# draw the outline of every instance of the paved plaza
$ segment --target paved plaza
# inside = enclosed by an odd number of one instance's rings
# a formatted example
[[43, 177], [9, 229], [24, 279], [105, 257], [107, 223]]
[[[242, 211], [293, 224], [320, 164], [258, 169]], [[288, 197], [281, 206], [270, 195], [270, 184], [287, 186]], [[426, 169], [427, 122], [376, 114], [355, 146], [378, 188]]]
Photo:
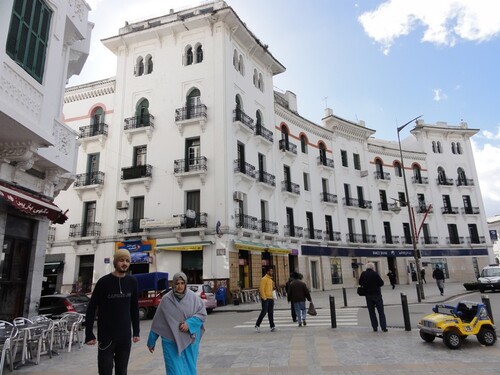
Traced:
[[[373, 374], [498, 374], [500, 366], [500, 343], [490, 347], [482, 347], [474, 337], [467, 339], [460, 350], [451, 351], [438, 338], [433, 344], [422, 341], [417, 330], [407, 331], [403, 330], [403, 318], [388, 322], [389, 332], [373, 332], [369, 324], [360, 324], [345, 312], [364, 308], [364, 298], [356, 296], [355, 289], [349, 289], [345, 291], [348, 306], [344, 307], [343, 290], [312, 293], [319, 313], [317, 317], [308, 317], [308, 327], [299, 328], [289, 322], [289, 306], [284, 298], [277, 301], [277, 319], [288, 323], [278, 324], [280, 331], [273, 333], [269, 332], [267, 320], [262, 323], [260, 334], [254, 331], [252, 322], [256, 319], [259, 309], [259, 303], [221, 306], [209, 319], [206, 334], [202, 341], [198, 366], [199, 374]], [[84, 346], [51, 358], [44, 356], [39, 365], [27, 366], [15, 371], [20, 374], [57, 375], [63, 374], [74, 375], [97, 374], [96, 361], [97, 347]], [[141, 326], [142, 342], [133, 346], [128, 374], [165, 374], [163, 359], [159, 349], [153, 354], [148, 353], [145, 343], [151, 321], [142, 321]], [[433, 282], [425, 285], [426, 298], [425, 303], [441, 302], [458, 295], [467, 300], [467, 294], [461, 283], [450, 283], [446, 285], [445, 294], [442, 298]], [[387, 306], [400, 304], [401, 292], [406, 294], [410, 304], [416, 303], [415, 285], [399, 286], [394, 290], [384, 287], [384, 299]], [[231, 324], [227, 327], [210, 328], [210, 318], [228, 317], [236, 311], [250, 315], [252, 319], [236, 325]], [[330, 328], [329, 313], [330, 295], [334, 295], [339, 325], [334, 329]]]

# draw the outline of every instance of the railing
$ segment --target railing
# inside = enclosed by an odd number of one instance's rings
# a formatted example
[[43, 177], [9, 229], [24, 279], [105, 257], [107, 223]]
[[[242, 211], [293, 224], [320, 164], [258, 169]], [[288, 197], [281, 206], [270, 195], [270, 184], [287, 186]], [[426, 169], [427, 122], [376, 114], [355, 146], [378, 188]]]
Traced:
[[203, 156], [200, 157], [174, 160], [174, 174], [178, 174], [188, 172], [194, 172], [207, 171], [207, 158]]
[[258, 230], [264, 233], [277, 234], [278, 234], [278, 223], [276, 222], [271, 221], [267, 220], [258, 220], [257, 227], [258, 225]]
[[79, 130], [79, 138], [81, 139], [99, 135], [108, 135], [108, 125], [104, 123], [97, 123], [99, 124], [94, 124], [86, 126], [80, 127]]
[[316, 239], [321, 240], [323, 237], [323, 231], [318, 229], [313, 229], [305, 228], [304, 232], [304, 239], [308, 240], [309, 239], [311, 240]]
[[419, 204], [416, 208], [416, 212], [419, 213], [424, 213], [428, 212], [429, 213], [433, 213], [433, 209], [432, 206], [429, 210], [429, 207], [424, 204], [420, 205]]
[[144, 127], [154, 127], [154, 116], [150, 114], [149, 115], [137, 116], [131, 117], [124, 120], [125, 123], [124, 130], [136, 129]]
[[302, 238], [303, 236], [303, 227], [285, 225], [284, 228], [284, 236], [287, 237], [297, 237]]
[[327, 192], [321, 192], [320, 195], [321, 202], [336, 203], [338, 203], [338, 200], [337, 195], [332, 194]]
[[462, 207], [461, 210], [462, 214], [473, 214], [475, 215], [480, 213], [480, 211], [479, 207]]
[[428, 177], [419, 177], [412, 176], [412, 180], [411, 178], [412, 183], [417, 184], [428, 184]]
[[279, 142], [279, 150], [282, 151], [288, 151], [296, 155], [297, 155], [297, 147], [295, 144], [288, 142], [284, 139], [281, 139]]
[[459, 186], [474, 186], [474, 184], [475, 184], [473, 179], [456, 179], [456, 185]]
[[330, 232], [327, 229], [324, 233], [323, 238], [328, 241], [332, 241], [339, 242], [341, 241], [341, 233], [336, 231]]
[[202, 104], [188, 106], [180, 108], [175, 110], [175, 121], [182, 121], [192, 119], [207, 119], [207, 109], [206, 105]]
[[376, 235], [365, 234], [347, 233], [346, 236], [346, 242], [355, 243], [376, 243]]
[[378, 210], [383, 211], [392, 211], [400, 209], [399, 208], [399, 206], [397, 202], [395, 203], [382, 202], [378, 203]]
[[447, 186], [453, 185], [454, 182], [452, 178], [437, 178], [436, 181], [438, 185], [442, 185]]
[[208, 219], [208, 214], [204, 212], [196, 212], [192, 211], [195, 213], [190, 215], [184, 214], [178, 214], [173, 216], [178, 217], [179, 217], [181, 226], [179, 227], [182, 229], [192, 228], [207, 227]]
[[483, 236], [477, 236], [473, 237], [467, 237], [467, 242], [470, 244], [482, 244], [486, 243], [485, 237]]
[[459, 212], [459, 208], [457, 207], [451, 207], [443, 206], [445, 207], [441, 207], [441, 210], [442, 214], [458, 214]]
[[75, 177], [74, 187], [77, 187], [93, 185], [104, 185], [104, 180], [105, 174], [106, 173], [98, 171], [100, 172], [93, 172], [89, 173], [77, 174]]
[[275, 176], [264, 171], [260, 171], [260, 170], [256, 172], [257, 180], [259, 182], [261, 182], [269, 185], [273, 187], [277, 186], [276, 185], [275, 180]]
[[375, 171], [374, 174], [374, 178], [380, 180], [391, 180], [391, 178], [390, 173], [386, 172]]
[[255, 135], [260, 136], [272, 143], [274, 142], [273, 133], [273, 132], [269, 130], [262, 125], [261, 124], [257, 124], [255, 128]]
[[95, 237], [100, 236], [101, 232], [101, 222], [89, 222], [85, 224], [70, 224], [69, 236], [70, 238], [91, 237]]
[[148, 164], [144, 165], [142, 165], [122, 168], [122, 172], [121, 177], [122, 180], [126, 180], [139, 178], [150, 177], [152, 176], [152, 166]]
[[458, 237], [446, 237], [448, 245], [449, 244], [464, 244], [464, 237], [460, 236]]
[[255, 130], [255, 128], [254, 123], [253, 125], [254, 120], [243, 112], [241, 109], [237, 108], [233, 111], [233, 122], [239, 122], [247, 127], [253, 131]]
[[434, 245], [439, 244], [439, 237], [435, 236], [429, 236], [425, 237], [425, 236], [420, 240], [421, 244], [428, 245]]
[[327, 167], [334, 168], [334, 161], [335, 160], [331, 159], [325, 157], [319, 156], [317, 158], [317, 165], [322, 165]]
[[125, 234], [130, 233], [136, 233], [143, 232], [144, 230], [140, 228], [140, 219], [134, 218], [136, 219], [129, 219], [119, 220], [118, 223], [118, 227], [117, 232]]
[[235, 224], [237, 228], [243, 228], [251, 230], [257, 230], [257, 218], [249, 215], [243, 214], [239, 214], [239, 213], [235, 215]]
[[235, 173], [238, 172], [242, 173], [250, 177], [255, 178], [256, 178], [256, 171], [254, 166], [246, 162], [242, 162], [240, 159], [236, 159], [233, 163], [233, 169]]
[[343, 203], [345, 206], [356, 207], [366, 209], [372, 209], [372, 203], [371, 201], [355, 199], [353, 198], [343, 198]]
[[282, 181], [281, 184], [281, 191], [284, 192], [289, 192], [295, 194], [300, 195], [300, 187], [298, 184], [288, 181]]
[[382, 242], [385, 244], [399, 244], [400, 242], [400, 237], [398, 236], [382, 236]]

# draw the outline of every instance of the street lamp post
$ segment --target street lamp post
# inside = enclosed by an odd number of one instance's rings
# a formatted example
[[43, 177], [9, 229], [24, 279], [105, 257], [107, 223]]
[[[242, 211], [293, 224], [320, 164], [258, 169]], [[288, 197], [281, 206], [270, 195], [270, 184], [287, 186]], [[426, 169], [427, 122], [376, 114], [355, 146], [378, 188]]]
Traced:
[[417, 247], [417, 241], [415, 225], [414, 217], [411, 208], [409, 201], [408, 185], [407, 184], [405, 172], [404, 162], [400, 138], [400, 133], [406, 126], [414, 121], [418, 120], [423, 115], [421, 115], [409, 121], [400, 127], [397, 128], [397, 133], [399, 149], [401, 161], [401, 165], [404, 185], [406, 198], [406, 205], [408, 210], [409, 220], [411, 231], [413, 251], [414, 259], [416, 268], [417, 284], [417, 297], [419, 304], [423, 298], [425, 299], [421, 275], [420, 258], [420, 252]]

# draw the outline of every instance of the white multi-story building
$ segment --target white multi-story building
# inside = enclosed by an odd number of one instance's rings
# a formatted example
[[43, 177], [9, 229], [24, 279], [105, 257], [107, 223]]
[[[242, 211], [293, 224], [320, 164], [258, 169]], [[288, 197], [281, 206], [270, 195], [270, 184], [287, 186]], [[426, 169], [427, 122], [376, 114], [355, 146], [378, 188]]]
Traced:
[[493, 263], [498, 263], [500, 259], [500, 243], [499, 239], [500, 229], [500, 214], [495, 216], [487, 219], [490, 234], [489, 236], [493, 244], [493, 251], [495, 258], [495, 262]]
[[[88, 55], [93, 24], [88, 22], [89, 7], [84, 0], [67, 1], [57, 0], [5, 0], [0, 3], [0, 215], [0, 239], [3, 245], [0, 251], [0, 319], [10, 319], [35, 313], [41, 291], [49, 223], [62, 224], [67, 219], [65, 212], [52, 202], [54, 197], [71, 185], [76, 166], [78, 144], [74, 132], [61, 121], [64, 90], [68, 78], [80, 72]], [[57, 268], [57, 264], [47, 266]]]
[[419, 120], [403, 144], [404, 167], [408, 177], [409, 200], [405, 193], [398, 143], [371, 138], [376, 130], [336, 117], [328, 108], [321, 126], [305, 119], [297, 113], [297, 98], [292, 92], [278, 93], [273, 90], [273, 76], [286, 70], [225, 2], [221, 1], [127, 25], [118, 34], [102, 41], [118, 58], [116, 77], [66, 89], [64, 112], [65, 122], [81, 135], [75, 185], [59, 196], [56, 203], [70, 209], [71, 217], [64, 226], [58, 227], [47, 251], [52, 260], [64, 258], [64, 267], [59, 276], [57, 290], [89, 290], [98, 278], [111, 271], [111, 258], [116, 248], [127, 247], [133, 254], [132, 273], [185, 271], [192, 283], [205, 281], [231, 288], [257, 288], [264, 266], [275, 266], [276, 284], [284, 285], [291, 270], [300, 271], [314, 291], [355, 285], [363, 264], [373, 260], [383, 275], [394, 268], [401, 283], [411, 282], [415, 251], [413, 247], [406, 201], [414, 208], [416, 224], [423, 223], [418, 247], [425, 270], [440, 263], [451, 280], [469, 279], [489, 260], [491, 248], [469, 139], [477, 130], [443, 124], [429, 125]]

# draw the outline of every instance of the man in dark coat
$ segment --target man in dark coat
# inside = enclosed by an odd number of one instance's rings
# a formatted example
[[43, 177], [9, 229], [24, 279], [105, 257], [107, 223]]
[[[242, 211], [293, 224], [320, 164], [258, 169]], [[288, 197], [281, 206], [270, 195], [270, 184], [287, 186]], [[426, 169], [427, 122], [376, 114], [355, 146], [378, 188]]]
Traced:
[[377, 309], [380, 321], [380, 326], [383, 332], [387, 332], [387, 328], [382, 295], [381, 292], [381, 287], [385, 284], [380, 276], [374, 269], [375, 267], [372, 262], [366, 264], [366, 269], [360, 276], [359, 283], [365, 291], [365, 297], [372, 327], [375, 332], [378, 328], [378, 323], [375, 309]]
[[[295, 280], [294, 276], [298, 275], [296, 274], [298, 273], [295, 272], [291, 273], [288, 281], [286, 282], [285, 287], [285, 291], [287, 295], [287, 301], [290, 302], [289, 288], [291, 283]], [[294, 305], [295, 304], [291, 303], [291, 315], [293, 322], [296, 322], [297, 320]]]
[[296, 273], [293, 274], [294, 281], [291, 282], [289, 286], [289, 299], [294, 307], [299, 327], [306, 326], [306, 299], [310, 302], [312, 301], [309, 290], [306, 284], [300, 279], [300, 275]]
[[442, 297], [444, 293], [444, 287], [445, 277], [444, 273], [439, 266], [440, 265], [436, 265], [435, 269], [433, 272], [432, 276], [436, 281], [440, 293]]

